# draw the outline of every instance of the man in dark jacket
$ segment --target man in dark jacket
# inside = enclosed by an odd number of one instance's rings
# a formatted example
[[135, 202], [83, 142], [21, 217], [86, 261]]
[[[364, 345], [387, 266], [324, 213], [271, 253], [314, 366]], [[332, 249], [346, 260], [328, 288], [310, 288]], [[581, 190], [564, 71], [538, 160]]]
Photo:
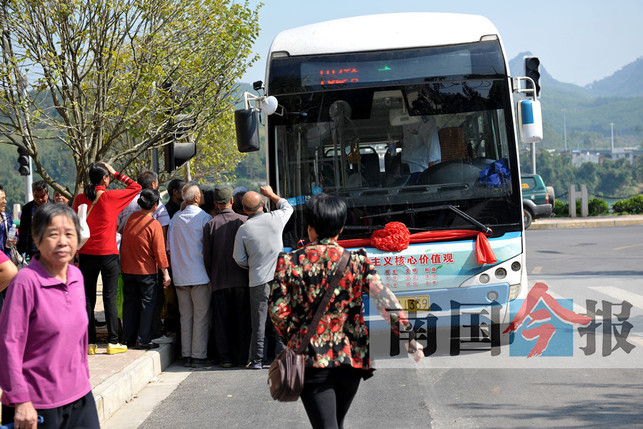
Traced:
[[232, 210], [233, 199], [231, 187], [227, 186], [215, 189], [214, 198], [219, 210], [218, 214], [207, 223], [204, 228], [203, 247], [205, 268], [209, 275], [213, 292], [212, 299], [213, 328], [210, 342], [215, 343], [222, 367], [227, 368], [237, 365], [245, 365], [248, 357], [251, 330], [250, 323], [250, 307], [248, 281], [248, 270], [239, 267], [235, 262], [232, 255], [236, 233], [247, 217], [236, 213]]
[[168, 183], [167, 187], [167, 191], [170, 198], [168, 202], [165, 206], [167, 210], [171, 219], [175, 213], [179, 211], [182, 201], [182, 196], [181, 192], [183, 187], [185, 184], [184, 180], [180, 179], [173, 179]]
[[27, 257], [30, 258], [37, 253], [37, 249], [31, 233], [32, 227], [32, 218], [36, 210], [41, 206], [49, 202], [49, 187], [43, 179], [32, 183], [32, 188], [33, 200], [23, 206], [20, 219], [20, 224], [18, 232], [19, 238], [17, 245], [17, 249], [21, 254], [26, 253]]

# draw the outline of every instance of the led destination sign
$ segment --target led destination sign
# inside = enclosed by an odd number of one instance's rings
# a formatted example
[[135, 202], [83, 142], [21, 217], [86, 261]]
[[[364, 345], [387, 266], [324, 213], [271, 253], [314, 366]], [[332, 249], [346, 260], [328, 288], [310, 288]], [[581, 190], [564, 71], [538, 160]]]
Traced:
[[414, 57], [405, 57], [374, 60], [340, 62], [336, 61], [322, 62], [314, 61], [301, 63], [300, 74], [302, 86], [326, 89], [342, 88], [347, 86], [369, 84], [380, 82], [391, 82], [451, 75], [457, 70], [459, 74], [468, 74], [471, 70], [471, 59], [468, 51], [456, 51], [445, 54], [421, 55]]

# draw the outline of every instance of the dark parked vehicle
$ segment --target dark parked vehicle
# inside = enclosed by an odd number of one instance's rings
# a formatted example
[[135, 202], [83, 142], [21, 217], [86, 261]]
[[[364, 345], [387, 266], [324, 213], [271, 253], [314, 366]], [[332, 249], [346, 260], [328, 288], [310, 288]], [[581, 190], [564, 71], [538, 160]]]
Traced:
[[541, 177], [536, 174], [521, 174], [522, 191], [524, 226], [526, 230], [529, 227], [533, 219], [552, 216], [555, 197], [554, 192], [552, 187], [546, 187]]

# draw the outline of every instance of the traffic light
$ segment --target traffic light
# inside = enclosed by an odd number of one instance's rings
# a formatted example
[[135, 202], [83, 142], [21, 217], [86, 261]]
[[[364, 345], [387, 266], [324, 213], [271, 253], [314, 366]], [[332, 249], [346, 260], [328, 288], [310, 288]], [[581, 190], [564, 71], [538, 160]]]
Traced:
[[186, 162], [196, 155], [196, 142], [178, 142], [173, 140], [165, 146], [165, 167], [167, 172], [170, 173], [181, 166]]
[[167, 172], [170, 173], [181, 166], [186, 162], [196, 155], [196, 143], [191, 140], [191, 132], [195, 125], [194, 119], [190, 119], [187, 115], [178, 115], [175, 120], [175, 124], [171, 133], [167, 138], [171, 141], [165, 147], [165, 167]]
[[540, 62], [538, 57], [524, 57], [525, 65], [525, 72], [526, 76], [530, 78], [534, 81], [535, 85], [535, 94], [537, 98], [540, 93], [540, 85], [539, 81], [540, 77], [540, 72], [539, 70]]
[[27, 176], [31, 174], [30, 166], [30, 162], [29, 155], [26, 149], [19, 147], [18, 150], [19, 157], [18, 158], [18, 162], [19, 166], [18, 170], [21, 176]]

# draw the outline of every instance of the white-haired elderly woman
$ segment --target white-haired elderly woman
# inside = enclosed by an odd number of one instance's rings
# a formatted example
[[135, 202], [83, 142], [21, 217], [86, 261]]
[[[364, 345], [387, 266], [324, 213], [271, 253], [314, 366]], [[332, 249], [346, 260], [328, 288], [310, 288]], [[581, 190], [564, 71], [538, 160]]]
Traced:
[[39, 254], [33, 257], [29, 266], [20, 270], [9, 286], [5, 306], [0, 317], [0, 354], [2, 361], [0, 368], [0, 381], [3, 425], [12, 422], [17, 429], [36, 428], [38, 415], [45, 419], [39, 428], [57, 428], [68, 427], [99, 428], [99, 421], [89, 379], [87, 351], [88, 343], [88, 317], [86, 309], [83, 278], [79, 269], [70, 263], [75, 256], [79, 242], [80, 225], [77, 215], [69, 206], [61, 204], [45, 204], [35, 212], [32, 222], [32, 234]]

